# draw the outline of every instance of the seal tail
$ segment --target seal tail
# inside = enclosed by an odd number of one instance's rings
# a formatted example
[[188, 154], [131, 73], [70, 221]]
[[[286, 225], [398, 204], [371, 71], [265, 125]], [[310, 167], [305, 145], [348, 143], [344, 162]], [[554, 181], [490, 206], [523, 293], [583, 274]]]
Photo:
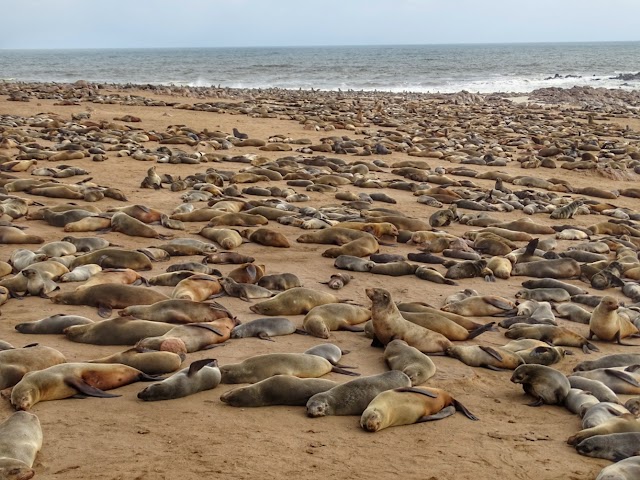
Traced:
[[480, 420], [473, 414], [462, 404], [458, 401], [454, 399], [453, 400], [453, 405], [455, 406], [456, 410], [462, 413], [468, 418], [475, 421], [476, 421]]
[[467, 340], [473, 339], [474, 338], [488, 331], [492, 330], [495, 324], [495, 322], [491, 322], [481, 326], [470, 332], [468, 338], [467, 336]]
[[529, 256], [533, 256], [535, 253], [535, 249], [536, 251], [539, 242], [539, 238], [535, 238], [529, 242], [525, 250], [524, 255]]

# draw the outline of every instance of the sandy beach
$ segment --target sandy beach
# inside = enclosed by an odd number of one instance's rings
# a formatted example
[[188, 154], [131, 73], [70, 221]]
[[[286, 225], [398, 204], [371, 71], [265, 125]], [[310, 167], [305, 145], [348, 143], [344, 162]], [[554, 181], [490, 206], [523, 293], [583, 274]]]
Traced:
[[[133, 130], [151, 137], [186, 127], [197, 134], [196, 144], [162, 145], [175, 151], [229, 156], [252, 155], [254, 166], [285, 158], [337, 157], [346, 162], [381, 160], [389, 166], [365, 176], [382, 182], [403, 179], [391, 172], [396, 162], [425, 161], [432, 170], [441, 165], [455, 181], [469, 180], [476, 186], [452, 185], [451, 190], [478, 192], [492, 189], [496, 181], [451, 174], [466, 159], [490, 156], [504, 160], [504, 165], [464, 164], [479, 173], [498, 170], [512, 177], [524, 175], [567, 182], [571, 191], [553, 193], [638, 212], [639, 199], [621, 195], [611, 200], [575, 193], [578, 188], [595, 187], [608, 192], [637, 187], [640, 144], [640, 120], [635, 110], [612, 105], [592, 110], [519, 97], [517, 103], [495, 96], [331, 93], [178, 89], [117, 89], [112, 86], [63, 88], [17, 84], [0, 92], [0, 139], [21, 138], [0, 154], [14, 160], [21, 152], [16, 145], [34, 143], [51, 150], [57, 142], [41, 138], [48, 127], [61, 130], [58, 137], [81, 143], [97, 131]], [[474, 423], [458, 413], [443, 420], [367, 433], [359, 427], [359, 416], [308, 418], [303, 407], [234, 408], [220, 402], [220, 395], [235, 386], [225, 385], [181, 399], [146, 404], [135, 397], [145, 385], [137, 383], [115, 390], [121, 398], [70, 399], [39, 403], [31, 410], [40, 418], [45, 440], [34, 465], [37, 479], [190, 479], [227, 476], [239, 479], [273, 478], [324, 479], [337, 475], [342, 478], [471, 479], [499, 478], [549, 480], [592, 480], [609, 461], [580, 456], [565, 441], [580, 429], [580, 418], [559, 406], [530, 407], [521, 386], [509, 382], [511, 372], [472, 368], [453, 358], [434, 356], [437, 372], [426, 384], [449, 391], [480, 419]], [[71, 184], [90, 176], [97, 185], [116, 187], [126, 194], [128, 202], [105, 198], [97, 202], [73, 201], [103, 210], [140, 203], [168, 214], [181, 203], [182, 190], [140, 188], [148, 168], [155, 165], [158, 173], [184, 177], [211, 169], [236, 173], [252, 164], [228, 161], [177, 164], [137, 161], [129, 155], [136, 149], [156, 150], [161, 144], [153, 139], [113, 150], [104, 142], [106, 159], [98, 163], [87, 157], [59, 162], [39, 161], [24, 172], [4, 172], [28, 180], [34, 168], [64, 164], [81, 167], [90, 173], [59, 180]], [[365, 287], [387, 288], [395, 301], [421, 301], [440, 308], [447, 296], [469, 287], [484, 295], [499, 295], [513, 301], [526, 276], [486, 282], [481, 278], [461, 279], [456, 286], [431, 283], [411, 275], [396, 277], [352, 272], [354, 279], [336, 295], [369, 308]], [[13, 326], [58, 313], [78, 314], [100, 321], [94, 307], [56, 305], [44, 298], [9, 299], [0, 309], [0, 339], [17, 347], [36, 342], [58, 349], [70, 361], [83, 361], [115, 353], [126, 348], [73, 343], [61, 335], [21, 335]], [[267, 227], [283, 233], [292, 245], [288, 250], [245, 243], [235, 250], [252, 257], [270, 273], [294, 272], [306, 287], [331, 292], [323, 283], [336, 271], [333, 259], [320, 256], [328, 246], [295, 242], [306, 230], [269, 220]], [[256, 338], [229, 340], [224, 347], [189, 354], [182, 367], [197, 359], [216, 358], [220, 365], [238, 362], [254, 355], [275, 352], [302, 352], [324, 340], [295, 334], [264, 341]], [[364, 376], [387, 371], [382, 354], [363, 333], [332, 332], [329, 341], [350, 352], [343, 360]], [[590, 143], [598, 146], [594, 168], [568, 170], [552, 155], [556, 168], [521, 169], [520, 159], [533, 160], [542, 148], [558, 145], [563, 152]], [[412, 191], [387, 188], [360, 188], [348, 183], [337, 190], [358, 193], [385, 192], [398, 203], [373, 202], [372, 207], [390, 208], [425, 221], [438, 209], [418, 202]], [[292, 140], [309, 139], [310, 145], [331, 144], [335, 136], [343, 136], [371, 147], [387, 138], [391, 154], [364, 156], [326, 152], [296, 152], [309, 146]], [[264, 142], [279, 135], [291, 151], [265, 151], [255, 147], [215, 148], [219, 143], [206, 132], [231, 133], [234, 128]], [[527, 215], [517, 210], [485, 212], [501, 221], [530, 217], [536, 224], [554, 226], [568, 222], [584, 228], [611, 218], [593, 211], [570, 220], [553, 220], [547, 212]], [[640, 347], [624, 347], [597, 341], [600, 352], [587, 355], [578, 349], [553, 367], [568, 375], [580, 361], [612, 353], [640, 351]], [[76, 236], [99, 236], [129, 249], [160, 245], [161, 240], [108, 233], [85, 232]], [[51, 242], [66, 236], [60, 228], [22, 217], [13, 223]], [[341, 206], [334, 192], [310, 192], [295, 186], [295, 192], [308, 194], [311, 200], [293, 204], [299, 207]], [[249, 310], [251, 303], [227, 296], [217, 299], [243, 322], [261, 317]], [[183, 232], [153, 225], [158, 232], [176, 237], [203, 238], [196, 235], [207, 222], [188, 222]], [[500, 346], [508, 341], [502, 328], [465, 343]], [[141, 272], [146, 278], [165, 272], [169, 265], [185, 261], [201, 261], [202, 255], [153, 263], [153, 271]], [[568, 281], [598, 295], [611, 295], [628, 304], [634, 303], [617, 288], [601, 292], [576, 279]], [[406, 255], [417, 251], [415, 245], [395, 243], [381, 246], [380, 252]], [[18, 196], [50, 206], [72, 201], [18, 192]], [[408, 138], [433, 157], [411, 156], [399, 138]], [[37, 249], [38, 245], [0, 245], [0, 260], [7, 261], [15, 248]], [[442, 229], [458, 237], [475, 228], [456, 222]], [[589, 327], [557, 318], [558, 324], [586, 336]], [[0, 420], [14, 412], [6, 397], [0, 398]], [[8, 90], [27, 92], [28, 102], [9, 100]], [[286, 180], [257, 182], [255, 186], [286, 188]], [[71, 133], [85, 123], [102, 125], [92, 132]], [[555, 252], [561, 252], [580, 241], [559, 240]], [[551, 193], [539, 188], [505, 184], [509, 189]], [[58, 119], [56, 127], [35, 121], [44, 117]], [[127, 115], [140, 118], [140, 123], [113, 120]], [[62, 292], [72, 291], [79, 284], [59, 283]], [[331, 372], [326, 378], [341, 382], [351, 379]], [[501, 320], [483, 316], [474, 320], [482, 323]], [[172, 287], [152, 287], [169, 296]], [[290, 317], [300, 328], [304, 315]], [[245, 201], [264, 199], [259, 196], [245, 195]], [[221, 264], [223, 275], [235, 267]], [[458, 213], [479, 213], [459, 207]], [[431, 265], [444, 275], [443, 265]], [[30, 213], [41, 208], [31, 204]]]

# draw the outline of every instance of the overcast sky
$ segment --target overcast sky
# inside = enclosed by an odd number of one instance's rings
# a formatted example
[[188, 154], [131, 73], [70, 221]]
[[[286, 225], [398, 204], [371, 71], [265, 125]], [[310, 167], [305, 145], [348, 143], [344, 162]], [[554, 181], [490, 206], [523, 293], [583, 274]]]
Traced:
[[118, 48], [272, 46], [467, 43], [593, 41], [640, 41], [640, 0], [342, 0], [36, 0], [0, 0], [4, 20], [0, 29], [0, 49], [36, 48]]

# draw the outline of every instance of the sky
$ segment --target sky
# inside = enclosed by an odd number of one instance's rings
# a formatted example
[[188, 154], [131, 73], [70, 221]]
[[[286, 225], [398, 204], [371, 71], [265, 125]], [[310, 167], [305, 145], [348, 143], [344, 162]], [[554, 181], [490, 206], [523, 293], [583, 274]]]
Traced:
[[640, 41], [640, 0], [313, 0], [0, 0], [3, 22], [0, 32], [0, 49], [85, 48], [153, 48], [277, 46], [426, 44], [541, 42]]

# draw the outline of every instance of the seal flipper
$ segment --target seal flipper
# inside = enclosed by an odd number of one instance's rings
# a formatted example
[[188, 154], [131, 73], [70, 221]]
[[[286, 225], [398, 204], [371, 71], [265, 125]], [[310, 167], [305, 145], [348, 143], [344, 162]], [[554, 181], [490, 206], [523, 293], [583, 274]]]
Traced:
[[622, 346], [639, 346], [637, 345], [636, 345], [628, 343], [623, 343], [620, 337], [620, 331], [619, 329], [614, 338], [617, 343]]
[[68, 377], [70, 378], [65, 378], [64, 382], [69, 386], [77, 390], [81, 394], [88, 396], [103, 398], [112, 398], [119, 397], [122, 395], [111, 394], [88, 384], [84, 380], [74, 377]]
[[437, 398], [437, 394], [429, 391], [418, 388], [412, 387], [402, 387], [394, 390], [394, 391], [399, 392], [404, 392], [417, 393], [432, 398]]
[[477, 328], [469, 333], [467, 340], [470, 340], [488, 331], [492, 331], [494, 324], [495, 326], [495, 322], [491, 322]]
[[209, 325], [201, 323], [192, 323], [190, 324], [185, 324], [185, 326], [200, 328], [202, 328], [210, 331], [221, 337], [225, 335], [215, 328]]
[[526, 405], [533, 407], [538, 407], [544, 404], [542, 397], [538, 397], [536, 400]]
[[364, 332], [364, 329], [361, 327], [356, 326], [352, 325], [344, 325], [339, 328], [339, 330], [341, 330], [353, 332], [360, 332], [358, 333]]
[[483, 351], [491, 356], [497, 360], [501, 362], [503, 361], [503, 358], [501, 354], [496, 350], [491, 347], [481, 345], [481, 346], [478, 347]]
[[434, 421], [438, 420], [454, 415], [457, 409], [453, 406], [449, 406], [444, 408], [438, 413], [421, 417], [415, 423], [421, 423], [430, 421]]
[[385, 346], [374, 334], [371, 345], [373, 347], [380, 348], [384, 348]]
[[605, 369], [605, 373], [608, 375], [611, 375], [631, 385], [636, 387], [640, 387], [640, 383], [632, 376], [624, 371], [620, 371], [611, 369]]
[[498, 297], [493, 298], [491, 297], [484, 297], [485, 302], [497, 308], [501, 309], [505, 311], [509, 311], [513, 309], [512, 304], [510, 304], [505, 302], [506, 299], [505, 299]]
[[189, 377], [195, 374], [199, 371], [206, 366], [212, 365], [217, 368], [218, 364], [216, 359], [203, 359], [192, 362], [187, 373]]
[[112, 307], [109, 306], [104, 304], [99, 304], [98, 307], [98, 315], [103, 318], [108, 318], [111, 316], [112, 312]]
[[360, 374], [356, 372], [354, 372], [341, 368], [337, 366], [333, 366], [331, 370], [331, 372], [338, 373], [345, 375], [352, 376], [360, 376]]
[[458, 401], [454, 399], [453, 400], [453, 405], [457, 411], [459, 411], [465, 415], [468, 418], [475, 421], [476, 421], [480, 420], [473, 414], [463, 405]]
[[307, 334], [309, 333], [304, 330], [296, 328], [294, 332], [295, 334], [304, 335], [309, 335]]
[[259, 339], [268, 341], [275, 342], [266, 332], [261, 332], [257, 334], [257, 336]]

